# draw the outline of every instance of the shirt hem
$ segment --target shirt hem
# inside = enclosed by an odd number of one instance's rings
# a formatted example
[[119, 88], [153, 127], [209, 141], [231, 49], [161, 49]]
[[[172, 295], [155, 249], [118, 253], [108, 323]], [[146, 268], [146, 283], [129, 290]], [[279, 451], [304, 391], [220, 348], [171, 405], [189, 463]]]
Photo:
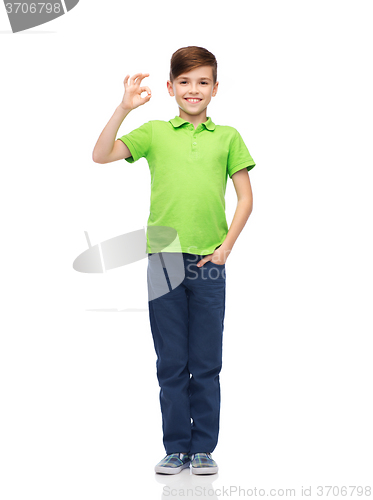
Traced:
[[[213, 253], [223, 242], [220, 243], [216, 245], [215, 245], [210, 249], [205, 250], [207, 249], [185, 247], [181, 247], [179, 251], [174, 250], [170, 249], [166, 249], [161, 251], [163, 253], [186, 253], [194, 255], [209, 255]], [[159, 252], [152, 252], [147, 249], [146, 253], [148, 254], [153, 253], [161, 253]]]
[[132, 163], [133, 163], [139, 159], [139, 157], [135, 147], [128, 138], [122, 138], [122, 137], [118, 139], [120, 140], [127, 146], [131, 153], [131, 156], [126, 158], [124, 158], [127, 162]]
[[231, 179], [232, 177], [232, 175], [238, 171], [246, 167], [249, 172], [256, 164], [255, 163], [255, 162], [250, 163], [246, 162], [244, 162], [236, 166], [230, 171], [229, 176]]

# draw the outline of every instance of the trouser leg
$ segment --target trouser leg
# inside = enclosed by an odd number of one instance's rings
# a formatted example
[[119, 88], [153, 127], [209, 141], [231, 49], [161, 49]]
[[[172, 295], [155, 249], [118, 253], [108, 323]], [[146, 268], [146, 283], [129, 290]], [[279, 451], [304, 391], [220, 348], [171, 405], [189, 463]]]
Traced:
[[222, 365], [222, 344], [224, 324], [226, 283], [225, 278], [225, 266], [215, 264], [210, 261], [204, 264], [201, 268], [197, 268], [196, 264], [203, 256], [191, 256], [187, 266], [185, 283], [187, 284], [189, 295], [189, 358], [188, 365], [191, 376], [190, 381], [190, 400], [191, 416], [193, 420], [190, 453], [205, 452], [212, 452], [217, 445], [219, 429], [220, 407], [220, 388], [219, 375]]
[[[160, 403], [162, 414], [163, 442], [167, 454], [179, 452], [188, 452], [190, 447], [191, 433], [191, 425], [189, 391], [189, 385], [190, 375], [188, 369], [188, 299], [186, 286], [182, 283], [169, 292], [149, 301], [149, 316], [155, 350], [157, 355], [156, 365], [157, 369], [157, 376], [160, 388]], [[160, 277], [155, 275], [158, 271], [154, 270], [152, 277], [153, 281], [160, 282]], [[148, 267], [148, 277], [152, 270], [149, 262]]]

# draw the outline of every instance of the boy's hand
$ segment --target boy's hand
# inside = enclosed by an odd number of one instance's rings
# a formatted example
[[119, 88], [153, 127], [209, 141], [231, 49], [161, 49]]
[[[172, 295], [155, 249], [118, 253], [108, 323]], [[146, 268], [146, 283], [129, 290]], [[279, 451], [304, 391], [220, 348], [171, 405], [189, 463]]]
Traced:
[[[130, 75], [127, 75], [124, 80], [125, 93], [122, 101], [120, 105], [123, 109], [128, 110], [133, 110], [139, 106], [144, 104], [150, 100], [151, 96], [151, 91], [149, 87], [140, 87], [141, 81], [150, 74], [137, 73], [130, 79], [133, 81], [129, 81]], [[141, 97], [141, 93], [146, 92], [148, 93], [145, 97]]]
[[207, 255], [202, 259], [198, 262], [197, 267], [202, 267], [206, 262], [211, 261], [216, 264], [220, 265], [224, 265], [230, 253], [230, 250], [227, 250], [221, 246], [219, 248], [215, 249], [215, 251], [211, 254]]

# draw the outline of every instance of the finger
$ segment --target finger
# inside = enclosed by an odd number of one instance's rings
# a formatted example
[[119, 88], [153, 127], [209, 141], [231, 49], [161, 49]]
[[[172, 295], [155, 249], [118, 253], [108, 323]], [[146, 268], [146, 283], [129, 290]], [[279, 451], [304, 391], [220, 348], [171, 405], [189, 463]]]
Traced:
[[209, 260], [205, 258], [202, 259], [198, 262], [197, 267], [201, 267]]
[[123, 83], [124, 83], [125, 88], [127, 88], [128, 84], [128, 79], [130, 75], [126, 75], [126, 76]]
[[138, 81], [136, 83], [140, 85], [141, 82], [145, 77], [149, 76], [149, 73], [144, 74], [142, 73], [141, 72], [139, 79], [138, 77]]
[[139, 74], [140, 75], [143, 73], [138, 73], [134, 74], [131, 78], [132, 85], [133, 84], [135, 84], [135, 81], [138, 76], [139, 78]]
[[149, 94], [141, 98], [143, 102], [144, 103], [149, 101], [152, 96], [150, 95], [152, 94]]
[[140, 94], [144, 92], [148, 92], [146, 93], [151, 94], [151, 91], [149, 87], [147, 86], [143, 87], [141, 87], [140, 90]]

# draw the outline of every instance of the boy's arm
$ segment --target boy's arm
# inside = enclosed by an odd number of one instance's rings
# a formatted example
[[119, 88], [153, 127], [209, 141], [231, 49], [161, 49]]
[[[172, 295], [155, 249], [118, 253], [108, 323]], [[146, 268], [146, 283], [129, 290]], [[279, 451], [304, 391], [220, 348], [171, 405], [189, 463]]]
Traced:
[[[125, 93], [122, 102], [116, 109], [114, 113], [100, 135], [93, 151], [92, 158], [94, 162], [103, 164], [130, 157], [131, 153], [127, 146], [120, 140], [115, 140], [120, 126], [130, 111], [143, 104], [149, 101], [151, 97], [151, 92], [148, 86], [140, 87], [141, 80], [150, 74], [137, 73], [132, 78], [132, 83], [128, 83], [129, 75], [124, 79]], [[142, 92], [147, 92], [147, 96], [141, 97]]]
[[93, 151], [92, 158], [94, 162], [103, 164], [108, 163], [129, 157], [131, 153], [126, 145], [120, 140], [115, 140], [120, 126], [127, 115], [129, 114], [130, 110], [126, 110], [119, 106], [118, 106], [111, 118], [101, 133], [99, 138]]
[[243, 168], [232, 175], [232, 179], [237, 195], [237, 207], [226, 237], [220, 248], [223, 247], [226, 252], [227, 250], [227, 258], [234, 244], [245, 225], [253, 209], [253, 197], [249, 175], [247, 168]]
[[243, 168], [232, 175], [232, 181], [233, 181], [237, 196], [237, 207], [231, 224], [224, 242], [211, 254], [201, 259], [197, 265], [199, 267], [210, 260], [217, 264], [223, 265], [226, 261], [232, 249], [235, 242], [246, 223], [252, 211], [253, 205], [253, 198], [249, 174], [247, 168]]

